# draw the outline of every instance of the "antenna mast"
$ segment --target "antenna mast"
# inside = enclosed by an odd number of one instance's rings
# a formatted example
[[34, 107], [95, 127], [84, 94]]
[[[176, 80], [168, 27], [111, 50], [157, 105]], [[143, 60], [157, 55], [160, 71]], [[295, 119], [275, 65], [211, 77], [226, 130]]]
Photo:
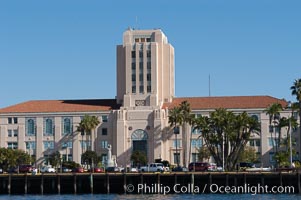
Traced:
[[209, 98], [211, 95], [211, 84], [210, 73], [209, 76]]

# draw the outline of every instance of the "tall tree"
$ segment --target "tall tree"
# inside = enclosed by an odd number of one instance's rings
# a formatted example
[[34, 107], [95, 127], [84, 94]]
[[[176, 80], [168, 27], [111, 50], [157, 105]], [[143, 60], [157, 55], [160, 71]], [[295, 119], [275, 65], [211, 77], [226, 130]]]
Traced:
[[179, 133], [179, 126], [181, 126], [182, 125], [184, 120], [183, 121], [182, 109], [181, 111], [180, 107], [175, 107], [169, 111], [168, 120], [171, 128], [172, 126], [175, 135], [176, 147], [176, 163], [178, 167], [179, 165], [178, 150], [178, 146], [179, 144], [177, 136]]
[[94, 165], [98, 163], [98, 159], [97, 154], [95, 151], [88, 150], [83, 154], [82, 155], [82, 161], [83, 161], [88, 164], [91, 166], [89, 167], [94, 167]]
[[194, 117], [191, 113], [191, 109], [190, 104], [188, 101], [184, 101], [180, 103], [180, 108], [182, 116], [183, 122], [182, 126], [182, 130], [183, 154], [183, 165], [187, 167], [190, 161], [191, 153], [191, 143], [192, 131], [190, 131], [190, 135], [187, 134], [187, 131], [188, 125], [192, 125], [192, 122]]
[[[87, 136], [90, 136], [95, 133], [91, 133], [96, 131], [95, 130], [99, 124], [100, 122], [96, 116], [85, 115], [77, 127], [77, 129], [82, 135], [86, 135], [86, 142], [87, 144], [88, 140]], [[90, 145], [88, 150], [93, 150]], [[92, 143], [91, 139], [90, 137], [90, 140]], [[82, 147], [83, 149], [83, 146]]]
[[296, 79], [290, 89], [291, 89], [292, 95], [296, 96], [296, 99], [299, 105], [299, 137], [301, 137], [301, 126], [300, 128], [301, 124], [301, 77], [300, 79]]
[[[277, 125], [279, 124], [280, 116], [280, 111], [284, 110], [283, 109], [281, 104], [279, 103], [272, 103], [265, 111], [268, 116], [269, 114], [269, 129], [271, 136], [271, 140], [273, 148], [273, 150], [276, 154], [278, 151], [279, 145], [280, 145], [277, 141], [281, 139], [279, 137], [280, 133], [277, 138], [276, 127], [280, 127]], [[274, 137], [273, 135], [274, 132]]]
[[222, 166], [224, 165], [225, 170], [233, 170], [235, 166], [238, 161], [239, 157], [250, 137], [251, 133], [257, 133], [261, 129], [257, 120], [251, 117], [245, 112], [239, 114], [235, 114], [225, 109], [220, 108], [211, 113], [210, 112], [210, 117], [202, 116], [196, 120], [196, 128], [201, 129], [205, 143], [214, 159], [217, 163], [217, 165]]
[[147, 162], [147, 157], [145, 153], [146, 152], [139, 151], [135, 151], [131, 154], [131, 158], [130, 158], [133, 163], [133, 166], [135, 167], [139, 166], [138, 167], [145, 165]]
[[55, 151], [57, 152], [54, 152], [50, 155], [49, 160], [50, 165], [51, 165], [56, 168], [61, 164], [61, 155], [59, 151]]

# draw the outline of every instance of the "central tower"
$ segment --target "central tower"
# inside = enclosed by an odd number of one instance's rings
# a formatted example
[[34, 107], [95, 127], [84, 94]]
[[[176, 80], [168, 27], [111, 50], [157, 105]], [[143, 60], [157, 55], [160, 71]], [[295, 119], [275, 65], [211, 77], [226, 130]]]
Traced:
[[175, 75], [174, 66], [174, 48], [168, 43], [168, 39], [160, 29], [150, 30], [135, 30], [129, 29], [123, 33], [123, 44], [117, 46], [117, 102], [125, 107], [130, 108], [140, 106], [157, 107], [161, 107], [164, 102], [171, 102], [174, 95], [174, 73]]

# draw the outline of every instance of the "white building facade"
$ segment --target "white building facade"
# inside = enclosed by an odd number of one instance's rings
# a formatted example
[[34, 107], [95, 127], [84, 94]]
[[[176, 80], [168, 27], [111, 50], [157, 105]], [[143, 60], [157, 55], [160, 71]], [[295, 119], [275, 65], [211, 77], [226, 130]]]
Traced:
[[[269, 117], [264, 110], [273, 103], [280, 103], [285, 107], [288, 102], [269, 96], [205, 97], [192, 97], [175, 98], [175, 80], [174, 49], [162, 31], [158, 29], [152, 30], [133, 30], [129, 29], [123, 33], [123, 44], [117, 46], [117, 94], [116, 99], [30, 101], [0, 109], [0, 147], [19, 149], [26, 151], [36, 158], [38, 166], [46, 161], [50, 154], [56, 151], [60, 152], [64, 160], [72, 160], [81, 164], [81, 155], [88, 149], [95, 150], [102, 160], [106, 159], [108, 143], [112, 145], [112, 152], [119, 166], [127, 166], [131, 164], [130, 157], [133, 151], [139, 150], [145, 152], [149, 162], [153, 162], [157, 159], [167, 160], [172, 164], [176, 164], [176, 157], [179, 157], [181, 165], [187, 166], [189, 162], [197, 160], [197, 149], [204, 145], [200, 132], [194, 131], [193, 127], [187, 126], [185, 131], [181, 128], [177, 143], [173, 132], [168, 123], [168, 110], [186, 100], [190, 103], [192, 111], [195, 115], [206, 115], [218, 108], [225, 108], [237, 113], [246, 111], [249, 115], [257, 118], [261, 124], [261, 134], [252, 136], [248, 144], [254, 147], [258, 153], [263, 166], [269, 166], [273, 164], [273, 151], [271, 142], [274, 138], [269, 129]], [[76, 128], [84, 115], [93, 115], [98, 117], [100, 121], [99, 125], [90, 137], [81, 135]], [[300, 151], [300, 138], [297, 130], [292, 130], [295, 151]], [[281, 113], [281, 117], [289, 117], [292, 111], [286, 110]], [[189, 152], [190, 142], [192, 148]]]

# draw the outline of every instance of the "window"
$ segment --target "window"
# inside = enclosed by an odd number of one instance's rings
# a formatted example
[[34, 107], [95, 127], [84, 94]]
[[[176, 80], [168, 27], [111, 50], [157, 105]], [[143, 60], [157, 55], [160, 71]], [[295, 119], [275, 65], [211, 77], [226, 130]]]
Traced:
[[43, 141], [44, 150], [49, 149], [54, 149], [54, 141]]
[[36, 149], [36, 142], [34, 141], [27, 141], [26, 144], [26, 149], [30, 150], [31, 149]]
[[62, 120], [63, 125], [62, 126], [62, 135], [71, 134], [72, 132], [72, 121], [71, 117], [63, 117]]
[[254, 140], [250, 140], [249, 143], [250, 146], [254, 146], [255, 145]]
[[90, 141], [82, 140], [81, 142], [80, 140], [81, 146], [81, 148], [84, 149], [89, 149], [91, 145], [91, 142]]
[[254, 120], [259, 121], [259, 116], [255, 114], [251, 115], [251, 118], [256, 119]]
[[107, 135], [108, 133], [108, 132], [107, 128], [102, 128], [102, 135]]
[[108, 116], [107, 115], [103, 115], [102, 118], [102, 122], [108, 122]]
[[180, 153], [174, 153], [174, 163], [179, 163], [180, 159]]
[[53, 121], [55, 121], [51, 118], [44, 118], [44, 135], [54, 135], [54, 126]]
[[136, 63], [134, 61], [132, 64], [132, 73], [134, 73], [136, 69]]
[[198, 158], [197, 160], [198, 156], [198, 153], [192, 153], [192, 162], [197, 162]]
[[181, 140], [179, 139], [175, 140], [173, 142], [173, 147], [175, 148], [178, 147], [176, 148], [181, 148]]
[[201, 132], [201, 129], [198, 129], [194, 127], [191, 128], [192, 134], [201, 134], [202, 130]]
[[147, 52], [147, 57], [151, 57], [151, 51], [149, 49]]
[[143, 62], [140, 62], [139, 65], [140, 73], [143, 73]]
[[139, 58], [143, 58], [143, 51], [139, 51]]
[[136, 80], [136, 74], [132, 74], [132, 81], [135, 82]]
[[14, 124], [18, 124], [18, 119], [19, 118], [15, 117], [13, 119]]
[[26, 120], [26, 135], [29, 136], [34, 136], [36, 134], [36, 130], [35, 119], [31, 118], [27, 119]]
[[102, 140], [104, 141], [101, 141], [101, 148], [107, 148], [108, 146], [108, 142], [106, 140]]
[[12, 130], [10, 129], [7, 130], [8, 134], [8, 137], [12, 137]]
[[133, 86], [132, 87], [132, 93], [136, 93], [136, 85], [135, 85]]
[[142, 85], [140, 85], [139, 90], [140, 93], [143, 93], [144, 91], [144, 86]]
[[136, 58], [136, 53], [137, 52], [133, 51], [131, 53], [132, 58]]
[[151, 42], [151, 38], [146, 38], [146, 42]]
[[257, 147], [261, 146], [261, 142], [260, 139], [256, 139], [255, 142], [255, 146], [259, 146]]
[[151, 93], [151, 86], [149, 84], [147, 87], [147, 93]]
[[10, 116], [8, 119], [8, 124], [12, 124], [12, 118]]
[[18, 129], [14, 129], [16, 130], [13, 130], [13, 135], [14, 137], [18, 137]]
[[276, 138], [273, 138], [269, 137], [268, 139], [268, 143], [270, 147], [276, 146], [277, 142]]
[[7, 148], [10, 149], [18, 149], [18, 143], [16, 142], [8, 142], [7, 144]]
[[106, 163], [107, 159], [107, 154], [101, 154], [101, 161], [104, 165]]
[[143, 74], [141, 74], [139, 75], [140, 85], [143, 84]]
[[270, 163], [274, 163], [275, 161], [274, 157], [275, 153], [273, 152], [269, 152], [269, 161]]
[[151, 74], [147, 74], [147, 81], [151, 81]]
[[202, 140], [200, 139], [192, 139], [191, 142], [191, 147], [194, 148], [198, 148], [202, 147]]
[[151, 68], [151, 62], [147, 62], [147, 69], [150, 70]]
[[272, 133], [273, 133], [273, 126], [271, 124], [269, 127], [269, 132]]

